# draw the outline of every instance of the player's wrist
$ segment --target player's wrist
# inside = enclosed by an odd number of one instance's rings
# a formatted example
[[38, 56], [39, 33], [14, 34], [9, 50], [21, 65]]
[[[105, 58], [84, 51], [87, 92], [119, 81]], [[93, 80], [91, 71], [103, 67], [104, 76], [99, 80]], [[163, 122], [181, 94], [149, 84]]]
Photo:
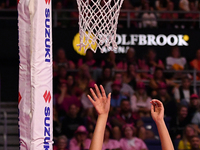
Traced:
[[155, 122], [157, 126], [160, 125], [161, 125], [165, 124], [164, 119], [164, 118], [160, 119], [156, 119]]

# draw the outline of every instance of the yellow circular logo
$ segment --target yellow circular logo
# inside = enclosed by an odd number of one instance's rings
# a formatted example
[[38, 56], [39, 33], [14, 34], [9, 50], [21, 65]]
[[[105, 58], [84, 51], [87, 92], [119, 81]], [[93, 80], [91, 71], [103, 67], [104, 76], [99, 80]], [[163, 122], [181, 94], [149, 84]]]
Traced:
[[[88, 49], [89, 48], [89, 44], [91, 44], [91, 45], [91, 48], [95, 50], [97, 46], [97, 43], [96, 42], [93, 44], [90, 43], [92, 43], [93, 36], [91, 35], [90, 34], [90, 38], [87, 45], [84, 47], [83, 46], [80, 50], [80, 46], [76, 46], [79, 44], [80, 44], [80, 34], [78, 33], [74, 36], [73, 43], [73, 47], [76, 52], [81, 55], [85, 56], [86, 52], [84, 49]], [[86, 39], [84, 35], [84, 37], [83, 42], [86, 43]], [[88, 34], [87, 30], [86, 33], [87, 34]]]
[[186, 42], [187, 41], [189, 40], [189, 36], [188, 35], [184, 35], [183, 38]]

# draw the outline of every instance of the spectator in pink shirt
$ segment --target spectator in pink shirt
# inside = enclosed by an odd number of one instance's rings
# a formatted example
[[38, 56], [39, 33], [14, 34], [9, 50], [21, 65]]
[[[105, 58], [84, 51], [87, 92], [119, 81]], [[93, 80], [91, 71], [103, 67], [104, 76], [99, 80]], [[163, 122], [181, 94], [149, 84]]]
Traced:
[[110, 149], [108, 150], [113, 149], [120, 149], [120, 143], [116, 140], [110, 139], [111, 135], [111, 132], [112, 128], [110, 124], [108, 123], [107, 123], [104, 135], [104, 138], [102, 150], [105, 150]]
[[127, 124], [123, 126], [123, 130], [124, 134], [125, 137], [120, 140], [121, 150], [148, 150], [148, 149], [145, 143], [140, 139], [136, 137], [135, 136], [136, 131], [134, 130], [136, 130], [133, 126], [132, 124]]
[[89, 149], [91, 141], [91, 140], [87, 138], [88, 133], [87, 129], [83, 126], [82, 125], [78, 127], [75, 133], [75, 135], [70, 141], [70, 145], [69, 143], [70, 147], [69, 150], [82, 150]]
[[66, 113], [68, 112], [69, 108], [70, 105], [73, 104], [74, 104], [80, 108], [81, 107], [81, 103], [76, 96], [72, 95], [71, 95], [67, 92], [69, 91], [68, 89], [66, 79], [64, 82], [63, 80], [60, 84], [59, 88], [60, 92], [57, 94], [55, 94], [56, 105], [58, 109], [58, 111], [64, 111]]

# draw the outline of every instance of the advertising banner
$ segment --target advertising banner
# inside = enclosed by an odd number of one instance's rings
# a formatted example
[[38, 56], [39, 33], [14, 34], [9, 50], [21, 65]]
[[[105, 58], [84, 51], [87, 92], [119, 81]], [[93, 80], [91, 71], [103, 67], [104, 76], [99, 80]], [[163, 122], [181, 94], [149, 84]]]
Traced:
[[[136, 50], [136, 56], [139, 58], [144, 57], [146, 53], [149, 48], [153, 48], [161, 59], [165, 59], [165, 57], [170, 55], [172, 46], [179, 46], [181, 53], [181, 55], [186, 56], [189, 60], [194, 58], [196, 50], [200, 47], [200, 43], [198, 39], [200, 38], [200, 30], [175, 29], [167, 30], [156, 28], [158, 29], [125, 29], [119, 28], [117, 31], [116, 43], [117, 41], [118, 48], [115, 52], [118, 57], [115, 58], [120, 59], [124, 59], [123, 55], [124, 56], [129, 48], [132, 47]], [[76, 61], [80, 57], [86, 54], [82, 51], [78, 51], [80, 47], [77, 47], [79, 40], [78, 28], [72, 28], [60, 29], [56, 28], [53, 30], [54, 34], [54, 51], [56, 55], [56, 51], [59, 47], [63, 47], [66, 51], [67, 56], [68, 58]], [[105, 58], [105, 54], [109, 51], [105, 46], [103, 49], [104, 54], [100, 54], [99, 49], [95, 55], [96, 58]]]

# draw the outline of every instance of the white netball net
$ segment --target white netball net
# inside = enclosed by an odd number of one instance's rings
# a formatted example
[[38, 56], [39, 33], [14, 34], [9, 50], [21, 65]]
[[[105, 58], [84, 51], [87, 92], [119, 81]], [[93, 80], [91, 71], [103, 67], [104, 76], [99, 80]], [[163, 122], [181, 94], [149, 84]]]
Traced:
[[[118, 21], [118, 17], [120, 12], [120, 9], [124, 0], [77, 0], [78, 7], [79, 11], [79, 26], [80, 40], [80, 44], [77, 45], [80, 46], [80, 51], [83, 47], [85, 51], [89, 48], [95, 52], [98, 47], [100, 48], [101, 52], [103, 52], [103, 48], [104, 46], [109, 50], [115, 50], [117, 49], [116, 38], [116, 33]], [[96, 44], [95, 48], [91, 45], [95, 45]]]

